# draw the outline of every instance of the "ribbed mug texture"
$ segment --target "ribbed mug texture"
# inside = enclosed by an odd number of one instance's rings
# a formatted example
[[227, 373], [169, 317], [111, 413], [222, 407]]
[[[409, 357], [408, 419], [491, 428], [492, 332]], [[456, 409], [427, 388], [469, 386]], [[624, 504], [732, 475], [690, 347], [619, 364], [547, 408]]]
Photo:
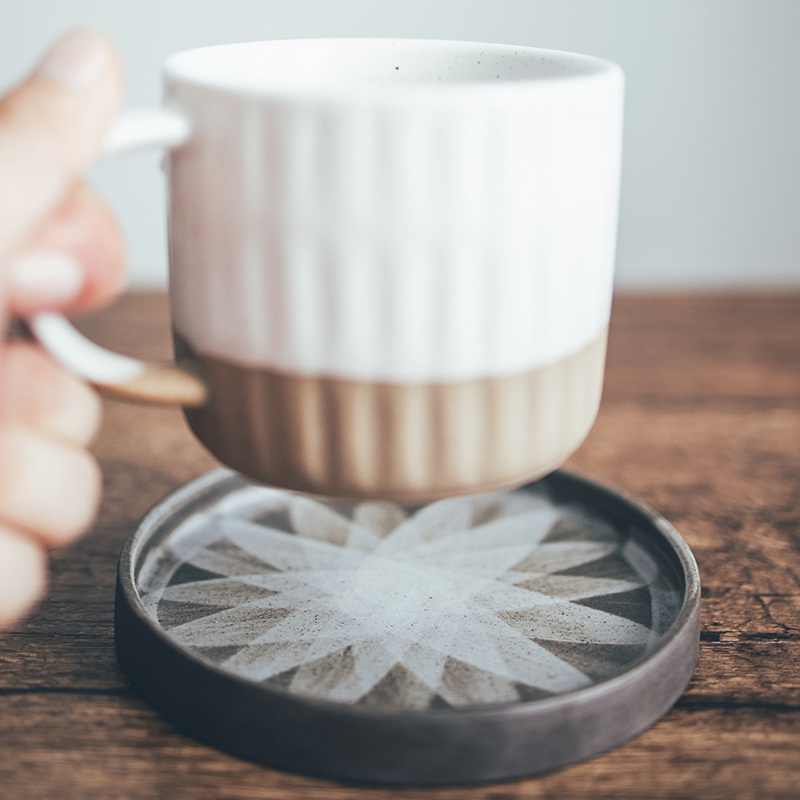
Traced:
[[454, 495], [511, 487], [545, 475], [561, 464], [582, 443], [596, 417], [602, 389], [606, 339], [605, 331], [597, 340], [576, 354], [552, 365], [513, 376], [437, 384], [384, 384], [305, 376], [250, 368], [207, 357], [195, 361], [213, 389], [207, 406], [185, 411], [195, 435], [224, 463], [265, 483], [310, 492], [351, 497], [371, 497], [413, 503]]
[[587, 346], [608, 323], [615, 249], [621, 117], [621, 81], [615, 72], [530, 87], [531, 97], [484, 91], [476, 95], [377, 102], [276, 99], [234, 95], [212, 88], [179, 83], [170, 86], [170, 99], [189, 110], [196, 130], [192, 143], [170, 156], [170, 256], [174, 325], [198, 352], [242, 363], [310, 375], [396, 382], [454, 381], [517, 373], [557, 361]]
[[[602, 356], [611, 303], [620, 168], [623, 78], [614, 65], [558, 78], [559, 54], [529, 50], [531, 60], [541, 59], [544, 78], [465, 83], [342, 90], [239, 90], [167, 73], [167, 99], [191, 118], [194, 132], [188, 145], [170, 154], [170, 286], [175, 333], [196, 356], [212, 382], [213, 407], [189, 414], [195, 431], [224, 462], [266, 481], [326, 493], [420, 497], [512, 482], [555, 467], [582, 441], [595, 415], [602, 379]], [[507, 47], [464, 45], [462, 55], [493, 48], [499, 78]]]

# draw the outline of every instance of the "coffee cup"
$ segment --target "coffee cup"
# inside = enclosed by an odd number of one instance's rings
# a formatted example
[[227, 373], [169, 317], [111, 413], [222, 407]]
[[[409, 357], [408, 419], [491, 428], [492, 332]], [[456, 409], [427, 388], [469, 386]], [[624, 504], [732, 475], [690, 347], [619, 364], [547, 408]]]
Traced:
[[38, 339], [62, 362], [102, 387], [125, 397], [184, 403], [188, 423], [201, 442], [225, 464], [267, 484], [328, 495], [389, 499], [414, 504], [437, 498], [519, 485], [556, 469], [580, 445], [594, 422], [601, 396], [615, 254], [622, 132], [623, 76], [619, 66], [588, 56], [506, 45], [414, 40], [294, 40], [225, 45], [177, 53], [165, 62], [166, 108], [124, 116], [111, 131], [107, 150], [117, 153], [141, 145], [163, 145], [169, 189], [170, 300], [177, 367], [148, 364], [100, 350], [52, 314], [30, 320]]

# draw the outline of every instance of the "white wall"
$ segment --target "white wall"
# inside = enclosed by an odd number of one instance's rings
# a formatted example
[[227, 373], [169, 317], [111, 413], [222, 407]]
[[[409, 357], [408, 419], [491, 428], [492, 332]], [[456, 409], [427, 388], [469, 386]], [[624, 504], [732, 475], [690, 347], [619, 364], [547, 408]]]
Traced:
[[[618, 284], [625, 287], [800, 286], [800, 1], [794, 0], [351, 0], [2, 0], [0, 7], [0, 87], [19, 78], [50, 40], [69, 27], [88, 24], [107, 30], [118, 43], [128, 70], [128, 104], [153, 105], [160, 99], [160, 62], [173, 51], [207, 44], [273, 38], [329, 36], [380, 36], [442, 38], [503, 42], [585, 52], [616, 60], [627, 74], [626, 142], [618, 260]], [[129, 244], [131, 283], [158, 286], [166, 274], [164, 196], [157, 155], [151, 154], [96, 168], [91, 177], [117, 210]]]

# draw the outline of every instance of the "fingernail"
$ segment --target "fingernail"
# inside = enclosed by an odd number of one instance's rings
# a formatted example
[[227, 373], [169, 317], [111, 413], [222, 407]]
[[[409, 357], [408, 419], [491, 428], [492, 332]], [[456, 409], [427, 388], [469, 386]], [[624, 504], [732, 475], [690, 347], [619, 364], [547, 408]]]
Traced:
[[105, 39], [97, 33], [85, 30], [78, 30], [67, 34], [55, 43], [45, 55], [36, 70], [37, 75], [57, 82], [74, 89], [87, 88], [99, 80], [108, 63], [109, 49]]
[[71, 300], [77, 296], [81, 290], [84, 282], [84, 274], [81, 265], [70, 255], [60, 251], [38, 251], [20, 256], [10, 265], [9, 272], [10, 290], [16, 302], [48, 305], [54, 303], [61, 303]]

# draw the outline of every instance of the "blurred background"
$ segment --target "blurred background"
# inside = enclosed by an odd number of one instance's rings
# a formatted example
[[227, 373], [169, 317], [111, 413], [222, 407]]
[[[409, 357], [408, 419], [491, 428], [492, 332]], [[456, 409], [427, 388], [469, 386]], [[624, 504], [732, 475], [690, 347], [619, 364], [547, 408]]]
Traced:
[[[172, 52], [197, 46], [262, 39], [320, 37], [415, 37], [497, 42], [583, 52], [618, 61], [627, 77], [624, 161], [617, 269], [617, 287], [629, 289], [776, 288], [800, 286], [800, 4], [797, 0], [402, 0], [97, 0], [6, 0], [0, 37], [0, 87], [10, 86], [30, 68], [43, 49], [64, 30], [84, 24], [105, 30], [116, 42], [127, 65], [127, 106], [158, 105], [161, 95], [160, 64]], [[115, 208], [128, 242], [130, 284], [135, 287], [158, 287], [166, 285], [165, 190], [157, 153], [150, 153], [95, 167], [89, 177]]]

